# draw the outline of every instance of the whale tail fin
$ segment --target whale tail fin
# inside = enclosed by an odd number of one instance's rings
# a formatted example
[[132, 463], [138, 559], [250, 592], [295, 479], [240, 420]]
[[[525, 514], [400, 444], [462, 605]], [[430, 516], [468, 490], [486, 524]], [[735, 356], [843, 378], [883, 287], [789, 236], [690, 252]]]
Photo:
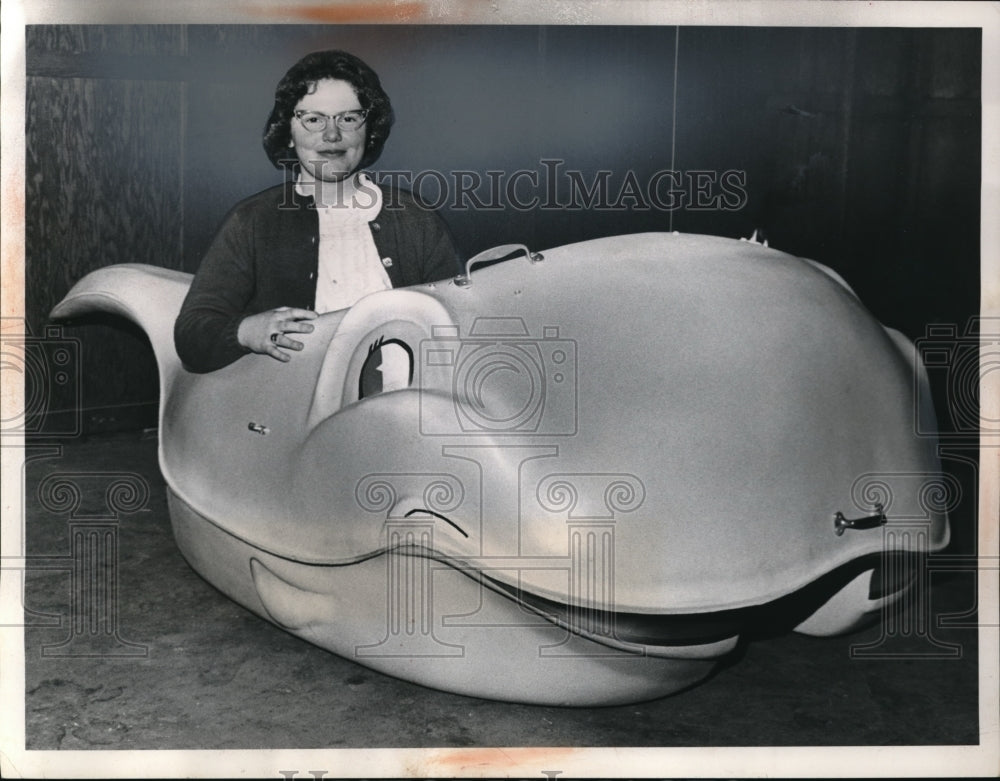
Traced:
[[123, 316], [136, 324], [144, 330], [152, 345], [159, 368], [161, 398], [165, 397], [169, 384], [182, 367], [173, 344], [173, 326], [192, 279], [192, 274], [145, 264], [119, 264], [98, 269], [81, 278], [49, 314], [52, 319], [64, 320], [95, 312], [106, 312]]

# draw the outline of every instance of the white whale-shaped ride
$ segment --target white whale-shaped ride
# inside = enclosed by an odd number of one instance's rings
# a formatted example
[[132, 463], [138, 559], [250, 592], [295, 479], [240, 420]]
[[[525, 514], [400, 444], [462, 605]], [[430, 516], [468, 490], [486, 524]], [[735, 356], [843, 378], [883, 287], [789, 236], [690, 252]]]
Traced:
[[[747, 634], [764, 625], [826, 636], [854, 629], [902, 596], [910, 584], [892, 560], [948, 543], [947, 515], [924, 494], [940, 471], [934, 439], [917, 436], [916, 414], [930, 416], [925, 374], [908, 340], [876, 322], [842, 280], [824, 266], [745, 241], [695, 235], [639, 234], [581, 242], [494, 264], [453, 280], [372, 294], [349, 309], [324, 315], [288, 364], [253, 354], [208, 375], [185, 371], [175, 352], [171, 331], [191, 275], [138, 264], [101, 268], [80, 281], [52, 313], [63, 319], [98, 309], [121, 314], [146, 329], [161, 373], [160, 457], [177, 544], [194, 569], [231, 598], [290, 632], [373, 669], [443, 690], [500, 700], [563, 705], [621, 704], [659, 697], [698, 682]], [[919, 533], [890, 533], [897, 524], [916, 524]]]

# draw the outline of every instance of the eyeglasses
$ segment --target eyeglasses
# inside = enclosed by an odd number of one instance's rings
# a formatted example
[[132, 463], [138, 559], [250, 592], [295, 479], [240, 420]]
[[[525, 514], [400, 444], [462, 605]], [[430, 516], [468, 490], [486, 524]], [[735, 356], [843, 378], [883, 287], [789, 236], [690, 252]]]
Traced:
[[295, 110], [294, 115], [308, 132], [320, 132], [326, 130], [329, 126], [331, 119], [340, 131], [355, 131], [361, 128], [365, 123], [369, 110], [365, 109], [344, 111], [332, 116], [317, 111]]

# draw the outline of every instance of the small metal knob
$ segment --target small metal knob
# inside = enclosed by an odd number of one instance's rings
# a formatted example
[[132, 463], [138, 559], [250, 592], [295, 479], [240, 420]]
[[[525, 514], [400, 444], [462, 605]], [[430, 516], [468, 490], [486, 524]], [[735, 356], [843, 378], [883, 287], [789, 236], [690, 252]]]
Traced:
[[846, 529], [855, 529], [860, 530], [876, 528], [879, 526], [887, 524], [888, 520], [884, 513], [884, 506], [880, 503], [874, 504], [875, 514], [870, 516], [854, 519], [848, 519], [839, 510], [835, 515], [835, 533], [840, 537]]

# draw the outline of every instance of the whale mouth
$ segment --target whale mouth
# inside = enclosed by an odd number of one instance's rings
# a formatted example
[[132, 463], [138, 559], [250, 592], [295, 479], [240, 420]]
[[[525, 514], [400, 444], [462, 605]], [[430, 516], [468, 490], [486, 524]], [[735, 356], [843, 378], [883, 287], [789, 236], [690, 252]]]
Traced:
[[690, 646], [711, 644], [724, 641], [740, 633], [745, 625], [744, 614], [747, 609], [691, 614], [647, 614], [625, 611], [615, 611], [583, 606], [576, 606], [543, 597], [519, 587], [483, 575], [484, 583], [551, 621], [576, 633], [617, 643], [647, 646]]
[[896, 596], [913, 584], [910, 577], [887, 578], [887, 572], [901, 571], [884, 561], [882, 554], [873, 554], [855, 560], [820, 577], [804, 588], [760, 605], [731, 609], [685, 613], [646, 613], [610, 610], [569, 604], [544, 597], [517, 586], [502, 582], [483, 574], [484, 584], [570, 631], [590, 637], [630, 645], [666, 647], [700, 646], [721, 643], [737, 636], [764, 637], [788, 633], [808, 618], [835, 594], [860, 575], [870, 573], [869, 597], [873, 602]]

